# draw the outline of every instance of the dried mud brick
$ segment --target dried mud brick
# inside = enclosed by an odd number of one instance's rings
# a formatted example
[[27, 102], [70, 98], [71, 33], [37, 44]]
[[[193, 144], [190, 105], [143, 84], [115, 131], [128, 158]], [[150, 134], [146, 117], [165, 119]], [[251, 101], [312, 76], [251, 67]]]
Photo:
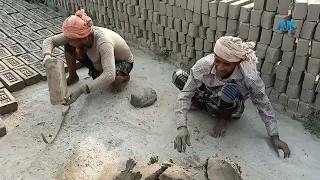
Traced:
[[9, 37], [16, 36], [16, 35], [20, 35], [21, 33], [14, 28], [9, 27], [11, 28], [9, 29], [4, 29], [2, 30], [4, 34], [5, 34]]
[[49, 30], [55, 34], [57, 35], [58, 34], [62, 33], [62, 31], [61, 27], [53, 26], [54, 27], [50, 27]]
[[8, 70], [10, 71], [5, 71], [1, 73], [0, 74], [0, 79], [3, 84], [10, 92], [14, 92], [22, 89], [26, 86], [22, 78], [12, 70]]
[[0, 29], [3, 31], [12, 29], [12, 27], [7, 23], [2, 22], [1, 24], [0, 22]]
[[0, 36], [1, 40], [2, 38], [6, 38], [7, 37], [4, 33], [0, 31]]
[[11, 17], [17, 20], [25, 18], [23, 15], [24, 14], [18, 13], [13, 13], [15, 14], [11, 14]]
[[19, 20], [25, 25], [31, 24], [34, 23], [31, 19], [24, 17], [24, 18]]
[[18, 43], [20, 43], [18, 44], [24, 43], [28, 41], [30, 41], [30, 40], [27, 36], [23, 35], [16, 35], [18, 36], [14, 36], [10, 38], [12, 39]]
[[42, 36], [41, 39], [36, 40], [34, 41], [38, 46], [42, 47], [43, 42], [44, 40]]
[[[10, 21], [15, 19], [13, 18], [9, 15], [7, 14], [3, 14], [5, 15], [1, 15], [0, 18], [5, 22]], [[2, 10], [3, 12], [3, 9]]]
[[2, 62], [6, 65], [11, 69], [13, 69], [20, 66], [24, 65], [24, 63], [16, 57], [14, 56], [9, 56], [11, 57], [7, 57], [3, 59], [2, 58]]
[[25, 54], [21, 55], [18, 57], [24, 64], [29, 65], [39, 61], [37, 58], [30, 54]]
[[39, 60], [38, 62], [28, 65], [34, 70], [40, 74], [42, 80], [45, 81], [47, 79], [46, 74], [46, 70], [45, 68]]
[[15, 42], [17, 41], [15, 41], [10, 38], [0, 38], [0, 44], [4, 46], [9, 46], [17, 43]]
[[8, 9], [3, 9], [3, 10], [6, 14], [10, 14], [17, 13], [17, 11], [15, 9], [11, 8], [6, 8]]
[[44, 38], [42, 36], [34, 32], [27, 34], [26, 36], [30, 37], [28, 38], [31, 39], [33, 41], [38, 40]]
[[12, 45], [6, 48], [8, 48], [8, 49], [12, 54], [13, 55], [15, 56], [24, 54], [27, 52], [20, 46], [21, 45], [16, 44]]
[[0, 89], [0, 114], [3, 115], [8, 113], [15, 112], [17, 110], [18, 106], [18, 104], [16, 100], [12, 95], [7, 89], [3, 88], [4, 89]]
[[43, 37], [46, 38], [54, 35], [54, 33], [53, 33], [47, 29], [41, 29], [43, 30], [38, 30], [37, 33]]
[[0, 62], [0, 73], [4, 71], [10, 70], [9, 69], [9, 68], [6, 64], [1, 61]]
[[21, 46], [28, 52], [37, 51], [35, 50], [40, 50], [42, 49], [38, 46], [32, 41], [27, 41], [29, 42], [22, 43]]
[[28, 34], [33, 32], [31, 29], [26, 26], [22, 26], [17, 28], [16, 29], [22, 34]]
[[27, 86], [28, 86], [38, 83], [41, 79], [41, 77], [38, 72], [37, 72], [31, 68], [26, 65], [22, 66], [21, 66], [14, 69], [14, 70], [24, 81]]
[[5, 47], [0, 47], [0, 59], [2, 59], [8, 57], [12, 55]]
[[41, 24], [43, 27], [50, 27], [55, 25], [51, 23], [46, 21], [41, 21], [37, 23]]
[[31, 54], [35, 57], [40, 60], [43, 60], [43, 57], [42, 50], [38, 50], [36, 51], [32, 51]]

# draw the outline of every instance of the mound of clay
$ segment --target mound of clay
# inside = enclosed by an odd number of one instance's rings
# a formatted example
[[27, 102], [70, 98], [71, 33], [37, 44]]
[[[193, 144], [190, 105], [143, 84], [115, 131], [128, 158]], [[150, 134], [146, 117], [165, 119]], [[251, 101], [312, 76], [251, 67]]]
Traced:
[[4, 123], [0, 117], [0, 137], [2, 137], [6, 135], [7, 133], [6, 127]]
[[130, 103], [135, 107], [137, 107], [141, 108], [149, 106], [154, 104], [157, 100], [157, 95], [155, 91], [151, 88], [147, 88], [143, 89], [137, 90], [131, 94], [131, 99]]
[[206, 167], [207, 169], [207, 176], [209, 180], [215, 180], [219, 179], [224, 180], [242, 180], [240, 168], [237, 164], [233, 162], [228, 158], [227, 158], [224, 160], [219, 159], [215, 157], [213, 157], [207, 159]]

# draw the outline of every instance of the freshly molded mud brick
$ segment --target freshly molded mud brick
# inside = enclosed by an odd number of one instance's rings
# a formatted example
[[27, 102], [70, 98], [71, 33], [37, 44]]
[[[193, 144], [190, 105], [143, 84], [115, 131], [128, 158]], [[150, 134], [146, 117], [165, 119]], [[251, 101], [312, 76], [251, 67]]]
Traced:
[[293, 1], [293, 8], [294, 6], [292, 17], [293, 15], [293, 19], [299, 19], [303, 20], [307, 17], [308, 9], [308, 0], [297, 0]]
[[31, 52], [32, 55], [40, 60], [43, 60], [43, 57], [42, 50], [39, 50]]
[[254, 3], [249, 3], [251, 4], [248, 4], [244, 6], [241, 7], [240, 16], [239, 20], [241, 21], [239, 22], [250, 23], [251, 14], [252, 8], [253, 10]]
[[275, 63], [279, 61], [280, 60], [282, 55], [282, 51], [280, 49], [269, 47], [271, 46], [268, 46], [265, 58], [265, 60], [271, 63]]
[[0, 59], [2, 59], [8, 57], [12, 55], [5, 47], [0, 47]]
[[284, 51], [282, 55], [281, 61], [281, 65], [291, 68], [293, 65], [294, 60], [295, 56], [295, 51], [289, 51], [291, 52], [287, 51]]
[[22, 26], [22, 27], [15, 28], [22, 34], [28, 34], [34, 31], [31, 30], [31, 29], [26, 26]]
[[22, 26], [23, 26], [23, 22], [22, 24], [19, 20], [14, 20], [6, 22], [12, 27], [15, 28]]
[[227, 18], [217, 17], [217, 30], [220, 31], [226, 31], [227, 27]]
[[293, 84], [301, 84], [303, 79], [304, 73], [303, 71], [299, 71], [293, 68], [292, 67], [289, 77], [289, 82]]
[[281, 63], [278, 67], [277, 65], [276, 72], [276, 78], [280, 80], [285, 81], [287, 80], [291, 69], [285, 66], [282, 66]]
[[204, 40], [204, 52], [207, 53], [212, 53], [213, 47], [213, 43], [209, 41], [207, 40], [208, 39]]
[[274, 70], [275, 63], [271, 63], [266, 61], [265, 60], [262, 66], [261, 71], [261, 72], [266, 75], [270, 75], [273, 74]]
[[0, 38], [2, 39], [8, 37], [2, 32], [0, 32]]
[[200, 26], [199, 29], [199, 37], [203, 39], [206, 39], [206, 32], [208, 28], [206, 27]]
[[18, 57], [24, 64], [29, 65], [34, 63], [38, 61], [39, 60], [32, 55], [30, 54], [24, 54], [22, 55], [21, 55]]
[[204, 42], [204, 40], [200, 38], [195, 38], [195, 50], [199, 51], [203, 50]]
[[240, 15], [241, 7], [251, 3], [251, 0], [242, 0], [234, 2], [229, 5], [228, 16], [229, 19], [235, 19], [235, 20], [239, 19]]
[[265, 8], [266, 0], [255, 0], [254, 5], [254, 9], [259, 10], [264, 10]]
[[207, 29], [206, 36], [208, 41], [213, 42], [215, 42], [215, 31], [211, 30], [212, 29]]
[[220, 1], [212, 1], [209, 3], [210, 15], [212, 17], [217, 17], [218, 8], [219, 2]]
[[17, 55], [25, 54], [26, 52], [20, 45], [16, 44], [12, 45], [6, 48], [12, 53], [12, 55], [16, 56]]
[[35, 63], [29, 65], [29, 66], [38, 73], [40, 74], [42, 80], [46, 80], [47, 79], [46, 76], [46, 70], [42, 64], [40, 63], [42, 62], [37, 62]]
[[261, 19], [261, 26], [265, 29], [271, 29], [273, 28], [273, 24], [276, 13], [277, 12], [273, 12], [263, 11]]
[[239, 37], [243, 39], [248, 39], [250, 26], [248, 23], [241, 23], [239, 29]]
[[26, 65], [22, 66], [21, 66], [14, 69], [14, 70], [24, 81], [27, 86], [28, 86], [38, 83], [41, 79], [40, 75], [34, 70]]
[[52, 32], [47, 29], [41, 29], [43, 30], [38, 30], [37, 33], [43, 37], [45, 37], [46, 38], [54, 35]]
[[275, 48], [279, 48], [279, 50], [282, 44], [283, 38], [283, 34], [275, 32], [274, 32], [272, 36], [271, 43], [270, 42], [270, 47]]
[[209, 17], [209, 28], [212, 30], [217, 30], [217, 18], [215, 17]]
[[194, 11], [195, 0], [188, 0], [187, 3], [187, 9], [191, 11]]
[[187, 46], [186, 53], [187, 57], [190, 58], [194, 58], [195, 56], [195, 51], [194, 47]]
[[289, 34], [284, 34], [283, 37], [282, 45], [281, 50], [284, 51], [294, 51], [295, 45], [295, 40], [297, 40], [293, 37], [288, 35]]
[[258, 41], [260, 36], [261, 31], [261, 27], [252, 26], [250, 25], [248, 37], [248, 41]]
[[317, 84], [316, 77], [317, 76], [312, 74], [306, 73], [305, 73], [302, 87], [303, 89], [314, 90]]
[[299, 56], [304, 56], [308, 55], [309, 51], [309, 40], [304, 39], [300, 38], [299, 39], [297, 45], [296, 55]]
[[[1, 61], [0, 62], [0, 73], [4, 71], [5, 71], [9, 70], [9, 68], [6, 64]], [[1, 89], [1, 88], [0, 87], [0, 89]]]
[[277, 30], [278, 26], [279, 25], [281, 20], [285, 20], [283, 21], [286, 22], [290, 19], [290, 16], [288, 15], [276, 15], [274, 20], [273, 29], [274, 32], [283, 33], [283, 30]]
[[17, 91], [23, 89], [25, 87], [25, 83], [23, 82], [22, 78], [17, 75], [13, 70], [9, 70], [9, 71], [2, 72], [0, 75], [0, 79], [1, 81], [7, 89], [11, 92]]
[[30, 41], [30, 39], [25, 35], [17, 35], [10, 38], [14, 39], [13, 40], [20, 44], [24, 43], [28, 41]]
[[204, 52], [202, 51], [196, 51], [196, 59], [198, 60], [202, 58], [203, 56], [204, 58]]
[[315, 28], [317, 24], [316, 22], [312, 22], [304, 21], [301, 31], [300, 36], [302, 38], [307, 39], [309, 40], [313, 38], [313, 35], [315, 31]]
[[261, 19], [263, 11], [261, 10], [256, 10], [252, 9], [251, 13], [250, 22], [250, 26], [260, 26], [261, 24]]
[[6, 36], [10, 37], [22, 34], [20, 32], [13, 28], [10, 29], [7, 29], [3, 30], [3, 32]]
[[[320, 72], [320, 59], [318, 58], [316, 58], [310, 57], [308, 61], [307, 72], [314, 75], [318, 75]], [[318, 50], [319, 52], [319, 49]]]
[[186, 17], [186, 21], [190, 23], [194, 22], [193, 21], [193, 12], [190, 10], [185, 10]]
[[238, 31], [238, 24], [239, 26], [238, 20], [230, 19], [228, 19], [227, 24], [227, 33], [230, 34], [236, 34]]
[[288, 109], [293, 111], [297, 111], [299, 102], [299, 99], [293, 98], [289, 98], [288, 101]]
[[312, 41], [311, 50], [311, 57], [318, 58], [320, 58], [320, 42], [315, 40]]
[[266, 54], [268, 46], [268, 45], [263, 44], [261, 43], [257, 43], [256, 52], [256, 56], [260, 58], [264, 58]]
[[2, 58], [2, 62], [11, 69], [24, 65], [24, 63], [18, 59], [18, 58], [14, 56], [9, 56], [11, 57], [7, 57], [3, 59]]
[[320, 4], [318, 0], [308, 0], [308, 7], [307, 16], [306, 20], [308, 21], [312, 21], [317, 22], [319, 20], [320, 10]]
[[294, 98], [299, 98], [301, 92], [302, 86], [301, 88], [301, 84], [297, 84], [299, 85], [295, 84], [289, 83], [288, 82], [287, 89], [286, 93], [288, 97], [292, 98], [296, 99]]
[[276, 79], [275, 82], [274, 87], [276, 90], [277, 91], [281, 93], [285, 93], [287, 88], [288, 80], [284, 80]]
[[201, 14], [193, 13], [193, 24], [200, 26], [201, 25], [201, 21], [202, 15]]
[[316, 95], [316, 92], [314, 90], [310, 90], [302, 89], [300, 98], [301, 100], [302, 101], [306, 103], [313, 103], [315, 99]]
[[303, 71], [307, 68], [306, 67], [308, 60], [309, 57], [307, 56], [297, 56], [296, 54], [294, 61], [293, 67], [297, 70], [299, 71]]
[[[0, 89], [0, 114], [3, 115], [9, 113], [17, 111], [18, 105], [16, 100], [12, 95], [7, 89], [3, 88], [4, 89]], [[4, 131], [3, 127], [6, 128], [2, 124], [1, 129], [1, 137], [5, 135], [3, 134], [6, 134], [5, 129]], [[4, 122], [0, 122], [0, 123], [3, 123]], [[0, 121], [2, 121], [1, 118]]]
[[277, 11], [278, 1], [279, 0], [267, 0], [266, 3], [266, 11], [275, 12]]
[[199, 35], [199, 27], [198, 26], [191, 23], [189, 25], [188, 35], [195, 38], [196, 37]]
[[177, 42], [178, 40], [178, 32], [172, 29], [171, 28], [170, 35], [170, 40], [174, 42]]
[[220, 17], [228, 18], [228, 14], [229, 4], [234, 2], [237, 0], [221, 0], [223, 1], [219, 1], [217, 15]]
[[283, 105], [287, 105], [288, 103], [288, 99], [289, 99], [287, 95], [285, 93], [281, 93], [279, 97], [279, 103]]
[[27, 52], [31, 52], [36, 50], [40, 50], [41, 48], [38, 46], [32, 41], [26, 41], [28, 42], [21, 43], [21, 45]]
[[201, 9], [202, 14], [210, 15], [209, 14], [210, 12], [209, 9], [210, 11], [209, 6], [209, 2], [212, 0], [202, 0], [202, 4]]
[[220, 37], [225, 36], [225, 32], [223, 31], [216, 31], [215, 36], [215, 41], [217, 41]]
[[273, 87], [275, 79], [275, 76], [273, 75], [269, 75], [261, 74], [261, 78], [264, 83], [266, 88]]
[[260, 39], [260, 43], [262, 43], [268, 45], [272, 42], [271, 41], [273, 33], [272, 29], [266, 29], [262, 28], [261, 33]]

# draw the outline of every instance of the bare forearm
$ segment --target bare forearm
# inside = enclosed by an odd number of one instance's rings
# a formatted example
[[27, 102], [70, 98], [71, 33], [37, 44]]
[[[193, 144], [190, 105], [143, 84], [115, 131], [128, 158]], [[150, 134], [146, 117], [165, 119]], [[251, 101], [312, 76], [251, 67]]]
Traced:
[[62, 34], [60, 34], [46, 38], [43, 42], [42, 47], [43, 55], [51, 55], [53, 50], [56, 47], [60, 47], [58, 46], [64, 45], [68, 43], [68, 39]]
[[101, 75], [94, 80], [90, 82], [87, 84], [90, 91], [90, 92], [94, 92], [98, 90], [104, 89], [105, 88], [109, 85], [115, 80], [115, 76], [110, 73], [102, 73]]

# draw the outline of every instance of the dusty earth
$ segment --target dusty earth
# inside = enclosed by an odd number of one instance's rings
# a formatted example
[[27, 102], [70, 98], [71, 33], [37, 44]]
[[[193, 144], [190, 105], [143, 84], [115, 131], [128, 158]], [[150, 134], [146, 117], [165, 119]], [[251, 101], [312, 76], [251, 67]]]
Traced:
[[[303, 128], [302, 124], [281, 114], [277, 114], [280, 137], [289, 144], [293, 156], [289, 159], [278, 158], [270, 146], [265, 127], [258, 115], [257, 111], [249, 100], [246, 104], [246, 110], [242, 118], [230, 125], [225, 138], [217, 139], [210, 136], [215, 120], [202, 112], [196, 111], [189, 112], [189, 128], [192, 146], [187, 148], [187, 152], [180, 154], [173, 149], [173, 141], [176, 135], [173, 110], [178, 91], [171, 83], [171, 75], [175, 68], [166, 62], [156, 60], [144, 52], [133, 48], [135, 63], [133, 68], [131, 81], [121, 93], [112, 93], [107, 89], [81, 97], [72, 106], [65, 123], [53, 144], [47, 145], [41, 139], [40, 133], [47, 135], [53, 132], [54, 126], [60, 116], [61, 106], [50, 106], [47, 83], [42, 82], [14, 93], [19, 105], [18, 111], [2, 117], [8, 128], [8, 134], [0, 140], [0, 166], [1, 172], [0, 179], [7, 180], [23, 179], [27, 180], [60, 179], [111, 179], [123, 169], [127, 159], [134, 156], [142, 163], [147, 163], [152, 156], [159, 156], [159, 161], [174, 160], [182, 165], [197, 167], [201, 165], [208, 157], [217, 155], [222, 158], [229, 157], [241, 166], [243, 178], [257, 180], [261, 179], [302, 180], [318, 179], [320, 175], [320, 143]], [[143, 87], [151, 87], [157, 92], [158, 100], [154, 105], [146, 108], [134, 108], [130, 103], [131, 92]], [[79, 69], [81, 81], [72, 87], [73, 88], [86, 81], [90, 81], [86, 69]]]

